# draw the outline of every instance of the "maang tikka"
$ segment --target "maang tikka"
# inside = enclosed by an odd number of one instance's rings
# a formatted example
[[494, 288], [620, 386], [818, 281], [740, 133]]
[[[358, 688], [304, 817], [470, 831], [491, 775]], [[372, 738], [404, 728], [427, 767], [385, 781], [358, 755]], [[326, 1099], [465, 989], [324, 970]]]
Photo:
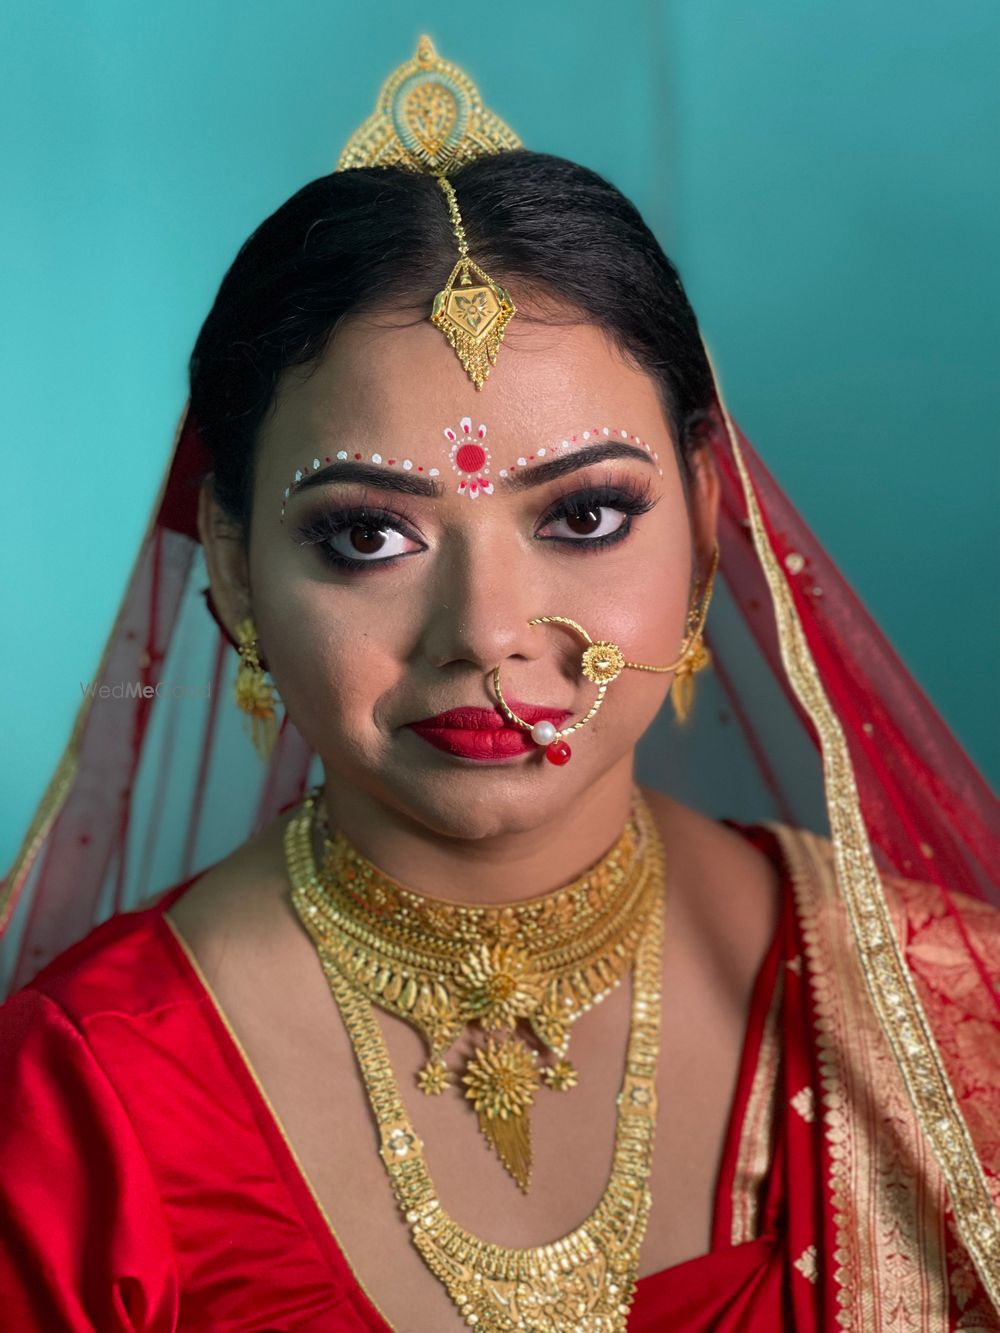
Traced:
[[429, 37], [421, 36], [415, 56], [395, 70], [381, 90], [375, 111], [346, 144], [338, 162], [338, 171], [355, 167], [399, 166], [435, 177], [446, 199], [459, 256], [442, 290], [435, 295], [430, 320], [444, 334], [476, 388], [481, 391], [515, 308], [508, 293], [471, 259], [456, 195], [447, 175], [481, 157], [524, 146], [510, 127], [484, 106], [478, 88], [463, 70], [438, 56]]
[[[477, 389], [481, 390], [496, 359], [506, 328], [516, 309], [507, 292], [490, 278], [469, 256], [468, 246], [455, 192], [447, 178], [442, 174], [436, 178], [447, 200], [452, 227], [458, 244], [459, 258], [452, 270], [444, 289], [435, 296], [430, 320], [446, 337]], [[480, 285], [473, 285], [470, 271], [480, 279]]]
[[554, 624], [566, 627], [584, 639], [588, 645], [581, 657], [581, 671], [587, 679], [598, 685], [598, 693], [588, 712], [580, 719], [560, 729], [552, 721], [527, 722], [511, 709], [502, 692], [499, 663], [493, 673], [493, 685], [499, 706], [509, 721], [530, 733], [534, 741], [545, 750], [546, 759], [557, 766], [568, 762], [572, 752], [564, 737], [580, 729], [593, 719], [603, 703], [608, 687], [625, 668], [656, 673], [676, 673], [670, 694], [679, 724], [687, 721], [693, 704], [694, 676], [711, 664], [711, 654], [703, 639], [703, 631], [711, 599], [719, 558], [719, 546], [716, 540], [701, 598], [695, 597], [689, 610], [685, 635], [680, 653], [674, 662], [660, 666], [628, 661], [619, 646], [607, 640], [595, 641], [579, 622], [569, 617], [556, 615], [536, 617], [529, 621], [530, 625]]

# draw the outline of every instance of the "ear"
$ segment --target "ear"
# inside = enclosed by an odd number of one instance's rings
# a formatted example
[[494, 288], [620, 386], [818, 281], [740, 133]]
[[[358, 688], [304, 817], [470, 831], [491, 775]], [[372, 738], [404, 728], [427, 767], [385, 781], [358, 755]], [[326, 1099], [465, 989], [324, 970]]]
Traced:
[[224, 624], [231, 638], [236, 641], [236, 627], [252, 613], [249, 586], [249, 568], [244, 531], [241, 524], [226, 513], [215, 501], [211, 477], [202, 484], [198, 507], [198, 532], [203, 547], [210, 582], [211, 598], [218, 616]]
[[696, 578], [704, 577], [710, 566], [713, 548], [717, 533], [721, 486], [718, 470], [711, 449], [705, 444], [696, 448], [691, 456], [690, 506], [696, 564]]

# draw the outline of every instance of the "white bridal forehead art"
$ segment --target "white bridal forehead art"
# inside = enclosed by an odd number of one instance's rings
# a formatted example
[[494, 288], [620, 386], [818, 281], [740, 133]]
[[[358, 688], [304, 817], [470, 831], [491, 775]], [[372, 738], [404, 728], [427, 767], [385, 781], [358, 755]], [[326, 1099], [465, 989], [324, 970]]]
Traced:
[[[466, 495], [471, 499], [493, 494], [493, 454], [486, 442], [488, 427], [480, 422], [474, 429], [472, 418], [464, 416], [456, 429], [446, 425], [441, 432], [449, 445], [448, 461], [458, 478], [457, 493]], [[495, 476], [505, 479], [537, 462], [585, 447], [615, 440], [636, 445], [649, 454], [662, 477], [658, 451], [636, 434], [624, 428], [604, 425], [577, 429], [551, 445], [542, 447], [532, 454], [520, 455], [495, 472]], [[361, 451], [341, 449], [333, 454], [315, 458], [295, 471], [293, 479], [283, 490], [281, 512], [282, 522], [288, 501], [303, 480], [339, 462], [353, 461], [436, 477], [440, 476], [440, 468], [421, 463], [409, 456], [392, 456], [384, 451]]]

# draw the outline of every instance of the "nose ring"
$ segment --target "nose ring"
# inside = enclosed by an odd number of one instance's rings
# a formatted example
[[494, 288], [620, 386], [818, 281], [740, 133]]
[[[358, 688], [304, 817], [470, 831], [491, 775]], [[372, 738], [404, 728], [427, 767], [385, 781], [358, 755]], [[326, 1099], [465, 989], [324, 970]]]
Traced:
[[529, 621], [529, 625], [557, 624], [572, 630], [588, 644], [582, 653], [580, 666], [583, 676], [598, 686], [597, 696], [585, 716], [566, 726], [558, 729], [552, 721], [527, 722], [511, 709], [502, 692], [499, 663], [493, 671], [493, 687], [501, 710], [511, 723], [529, 732], [537, 745], [544, 747], [546, 759], [558, 766], [568, 763], [572, 752], [565, 738], [583, 727], [594, 718], [601, 707], [609, 686], [626, 668], [661, 673], [673, 671], [684, 661], [687, 649], [671, 664], [660, 667], [628, 661], [619, 646], [608, 640], [596, 641], [577, 621], [565, 616], [552, 615], [537, 617]]
[[555, 765], [565, 765], [571, 757], [571, 750], [565, 738], [591, 721], [600, 709], [610, 684], [626, 669], [659, 673], [677, 672], [676, 685], [682, 686], [682, 703], [677, 708], [679, 721], [683, 721], [690, 708], [690, 694], [695, 674], [711, 664], [711, 655], [702, 638], [720, 555], [719, 546], [716, 540], [702, 594], [689, 609], [686, 632], [679, 655], [674, 662], [661, 666], [637, 663], [626, 659], [619, 646], [608, 640], [595, 641], [575, 619], [557, 615], [536, 617], [528, 621], [529, 625], [557, 624], [578, 634], [588, 644], [582, 654], [580, 668], [584, 677], [598, 686], [597, 696], [587, 713], [575, 722], [561, 728], [546, 720], [531, 724], [517, 715], [505, 700], [501, 687], [499, 663], [493, 671], [493, 687], [501, 710], [511, 723], [529, 732], [536, 744], [545, 749], [546, 758]]

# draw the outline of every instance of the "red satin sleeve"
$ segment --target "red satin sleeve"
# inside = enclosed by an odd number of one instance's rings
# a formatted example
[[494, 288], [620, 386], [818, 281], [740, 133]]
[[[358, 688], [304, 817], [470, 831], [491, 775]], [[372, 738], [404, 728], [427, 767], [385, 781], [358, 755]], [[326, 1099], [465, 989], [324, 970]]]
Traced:
[[157, 1188], [129, 1118], [82, 1033], [50, 997], [32, 988], [14, 995], [0, 1010], [0, 1322], [5, 1333], [171, 1333], [177, 1328], [178, 1282], [171, 1240]]

